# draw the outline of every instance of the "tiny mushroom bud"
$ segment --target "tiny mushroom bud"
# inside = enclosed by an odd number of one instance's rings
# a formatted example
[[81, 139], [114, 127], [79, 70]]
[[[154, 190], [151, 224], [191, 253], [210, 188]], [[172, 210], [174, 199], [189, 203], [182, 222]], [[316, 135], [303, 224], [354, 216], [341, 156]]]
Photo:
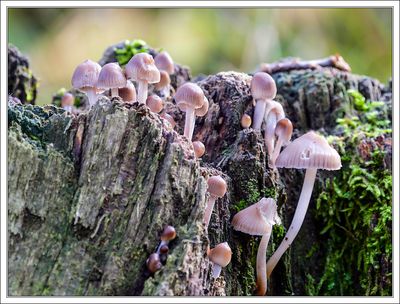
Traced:
[[325, 138], [312, 131], [296, 139], [292, 142], [281, 152], [276, 161], [276, 167], [281, 168], [287, 168], [306, 169], [304, 181], [298, 204], [289, 229], [278, 248], [267, 263], [267, 275], [270, 275], [283, 254], [289, 247], [292, 243], [300, 229], [305, 217], [308, 206], [311, 196], [316, 175], [318, 169], [333, 170], [337, 170], [341, 168], [341, 160], [337, 151], [330, 146]]
[[165, 51], [164, 51], [162, 52], [161, 52], [157, 55], [156, 56], [154, 60], [155, 60], [155, 64], [160, 71], [162, 70], [167, 72], [169, 74], [173, 74], [174, 72], [174, 64], [172, 59], [170, 55]]
[[290, 120], [286, 118], [282, 118], [284, 119], [279, 120], [275, 128], [275, 134], [278, 138], [277, 142], [272, 154], [271, 158], [271, 162], [274, 167], [275, 163], [275, 162], [280, 152], [281, 147], [288, 144], [292, 135], [293, 130], [293, 126]]
[[111, 97], [118, 96], [118, 89], [121, 88], [126, 87], [127, 81], [125, 76], [120, 66], [116, 63], [112, 62], [113, 63], [108, 63], [103, 66], [100, 72], [97, 83], [97, 87], [101, 89], [106, 90], [111, 89]]
[[168, 243], [176, 237], [176, 232], [174, 227], [172, 226], [166, 226], [163, 231], [161, 235], [161, 242], [157, 249], [156, 253], [160, 253], [160, 250], [163, 245], [168, 245]]
[[118, 90], [118, 94], [125, 102], [132, 103], [136, 101], [136, 90], [132, 82], [131, 81], [127, 81], [126, 87], [120, 88]]
[[275, 130], [277, 122], [285, 117], [285, 113], [281, 104], [277, 102], [272, 100], [266, 105], [264, 117], [264, 136], [265, 142], [270, 159], [272, 160], [271, 156], [272, 156], [274, 148], [275, 136]]
[[66, 93], [62, 96], [61, 103], [61, 107], [67, 111], [70, 112], [72, 112], [72, 108], [74, 104], [74, 96], [70, 93]]
[[167, 254], [169, 251], [169, 247], [166, 245], [162, 245], [160, 248], [160, 253], [163, 254]]
[[150, 95], [146, 100], [146, 104], [150, 109], [151, 111], [155, 113], [159, 113], [162, 111], [163, 107], [163, 102], [161, 98], [159, 96], [155, 95]]
[[89, 60], [85, 60], [85, 61], [77, 66], [73, 74], [72, 79], [72, 86], [77, 89], [85, 93], [88, 97], [89, 107], [93, 106], [97, 102], [97, 97], [98, 89], [96, 88], [97, 82], [101, 68], [99, 64], [93, 61]]
[[241, 119], [241, 126], [244, 128], [249, 128], [251, 125], [252, 120], [250, 116], [251, 115], [245, 114], [244, 113]]
[[230, 263], [232, 255], [232, 251], [227, 242], [224, 242], [219, 244], [208, 252], [208, 256], [209, 258], [213, 263], [213, 268], [212, 277], [215, 278], [219, 277], [222, 267], [225, 267]]
[[173, 117], [164, 111], [160, 116], [171, 124], [172, 128], [174, 128], [176, 124], [176, 123]]
[[185, 83], [177, 89], [176, 93], [174, 97], [178, 106], [180, 110], [186, 112], [184, 134], [184, 136], [191, 140], [193, 135], [195, 120], [196, 110], [198, 110], [197, 115], [205, 114], [208, 109], [208, 103], [206, 106], [206, 110], [204, 113], [204, 105], [207, 99], [206, 99], [202, 90], [200, 87], [193, 83]]
[[193, 141], [192, 144], [194, 149], [195, 155], [197, 158], [201, 158], [204, 154], [205, 152], [205, 148], [204, 144], [200, 141]]
[[216, 199], [224, 196], [227, 190], [227, 185], [225, 181], [222, 177], [218, 175], [219, 176], [213, 176], [209, 178], [207, 182], [208, 184], [208, 191], [210, 196], [207, 205], [205, 212], [203, 221], [205, 224], [206, 228], [208, 227], [210, 220], [212, 212]]
[[273, 78], [268, 74], [263, 72], [259, 72], [253, 75], [251, 82], [251, 92], [253, 97], [256, 101], [256, 106], [254, 110], [253, 121], [253, 128], [256, 130], [260, 130], [264, 115], [267, 102], [271, 101], [276, 95], [277, 90], [275, 82]]
[[169, 97], [170, 95], [170, 84], [171, 82], [169, 74], [165, 71], [161, 70], [160, 73], [160, 81], [157, 83], [155, 83], [155, 87], [157, 91], [159, 91], [162, 95], [164, 97]]
[[138, 86], [138, 92], [137, 97], [139, 103], [145, 103], [147, 98], [148, 90], [148, 83], [156, 83], [160, 81], [160, 73], [155, 65], [154, 60], [152, 56], [146, 53], [138, 53], [132, 57], [125, 67], [125, 71], [128, 79], [131, 79], [137, 82]]
[[281, 222], [277, 214], [277, 206], [275, 201], [271, 198], [262, 198], [259, 202], [248, 207], [237, 213], [233, 218], [232, 225], [235, 230], [252, 235], [263, 235], [258, 249], [256, 262], [257, 282], [258, 295], [265, 295], [267, 288], [266, 261], [266, 253], [268, 244], [271, 234], [273, 225]]
[[155, 273], [157, 271], [161, 269], [162, 265], [160, 259], [160, 257], [158, 253], [152, 253], [146, 261], [146, 264], [148, 269], [151, 273]]

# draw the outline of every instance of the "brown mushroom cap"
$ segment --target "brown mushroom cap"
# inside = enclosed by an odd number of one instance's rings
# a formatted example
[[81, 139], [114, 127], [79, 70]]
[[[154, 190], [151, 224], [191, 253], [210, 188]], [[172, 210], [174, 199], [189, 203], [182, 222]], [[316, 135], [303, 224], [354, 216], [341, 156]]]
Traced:
[[160, 269], [161, 269], [162, 265], [161, 263], [159, 254], [155, 253], [152, 253], [146, 261], [146, 263], [147, 267], [150, 272], [154, 273]]
[[205, 148], [204, 144], [200, 141], [196, 141], [192, 142], [195, 154], [196, 157], [199, 158], [203, 156], [205, 152]]
[[166, 245], [162, 245], [160, 248], [160, 253], [163, 254], [167, 254], [169, 251], [169, 247]]
[[257, 72], [253, 77], [251, 81], [251, 92], [254, 99], [269, 100], [275, 98], [277, 91], [276, 85], [274, 79], [268, 74], [264, 72]]
[[211, 195], [215, 197], [223, 197], [225, 194], [227, 190], [227, 185], [225, 181], [222, 177], [218, 175], [219, 176], [213, 176], [209, 178], [207, 182], [208, 184], [208, 191], [210, 194]]
[[155, 58], [155, 64], [160, 71], [162, 70], [167, 72], [169, 74], [173, 74], [174, 72], [174, 65], [173, 61], [171, 57], [166, 51], [161, 51]]
[[61, 105], [62, 107], [67, 106], [73, 106], [74, 104], [74, 96], [70, 93], [65, 93], [62, 97], [61, 101]]
[[277, 206], [275, 201], [271, 198], [262, 198], [260, 201], [244, 209], [239, 212], [233, 217], [232, 224], [234, 230], [240, 231], [247, 234], [252, 235], [263, 235], [267, 233], [271, 232], [272, 225], [281, 222], [277, 214]]
[[275, 135], [284, 139], [284, 142], [288, 142], [290, 139], [292, 135], [293, 130], [293, 126], [290, 120], [286, 118], [282, 118], [284, 119], [279, 120], [275, 128]]
[[166, 226], [163, 231], [161, 235], [161, 241], [169, 241], [175, 239], [176, 235], [176, 232], [174, 227], [172, 226]]
[[152, 112], [157, 113], [161, 112], [163, 108], [163, 102], [161, 98], [157, 95], [150, 95], [146, 100], [146, 104], [150, 109]]
[[312, 131], [311, 131], [296, 139], [292, 142], [281, 152], [276, 161], [276, 167], [281, 168], [288, 168], [305, 169], [310, 168], [330, 170], [337, 170], [341, 168], [341, 160], [337, 151], [330, 146], [325, 138]]
[[243, 114], [242, 118], [241, 119], [241, 126], [244, 128], [249, 128], [251, 125], [252, 121], [251, 117], [247, 114]]
[[118, 88], [122, 88], [126, 86], [127, 82], [126, 78], [120, 66], [116, 63], [112, 62], [113, 63], [108, 63], [103, 66], [99, 74], [97, 83], [96, 87], [98, 88], [105, 89]]
[[225, 267], [230, 263], [232, 255], [232, 251], [227, 242], [225, 242], [217, 245], [217, 246], [210, 250], [208, 256], [211, 261], [216, 264], [220, 265], [221, 267]]
[[197, 109], [201, 108], [203, 106], [205, 97], [203, 92], [201, 88], [197, 85], [193, 83], [185, 83], [177, 89], [174, 98], [177, 104], [181, 111], [185, 111], [188, 107], [192, 108]]
[[176, 125], [176, 123], [173, 117], [169, 114], [164, 111], [160, 116], [164, 119], [168, 121], [171, 125], [173, 129]]
[[127, 81], [127, 83], [125, 87], [121, 88], [118, 89], [118, 95], [125, 101], [136, 101], [136, 90], [132, 82], [131, 81]]
[[125, 67], [125, 72], [128, 79], [132, 79], [136, 81], [143, 81], [149, 83], [156, 83], [160, 81], [160, 73], [156, 66], [153, 58], [150, 54], [144, 53], [138, 53], [132, 57]]
[[205, 116], [207, 114], [209, 107], [209, 102], [207, 98], [205, 96], [204, 98], [204, 102], [201, 108], [195, 110], [195, 115], [201, 117]]
[[101, 68], [101, 66], [96, 62], [90, 60], [86, 60], [78, 65], [75, 70], [72, 77], [72, 86], [76, 89], [78, 89], [85, 92], [94, 88], [96, 88], [97, 82]]
[[171, 82], [169, 74], [166, 71], [162, 70], [160, 72], [160, 81], [157, 83], [155, 83], [155, 87], [157, 90], [161, 90], [162, 88], [167, 87], [170, 83]]

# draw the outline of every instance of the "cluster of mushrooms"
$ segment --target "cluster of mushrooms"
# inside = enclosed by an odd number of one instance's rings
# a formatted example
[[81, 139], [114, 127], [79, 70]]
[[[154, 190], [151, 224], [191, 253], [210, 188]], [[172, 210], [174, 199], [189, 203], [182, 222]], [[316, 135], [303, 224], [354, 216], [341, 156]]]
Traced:
[[[245, 113], [240, 121], [243, 128], [251, 127], [259, 133], [263, 126], [265, 145], [269, 156], [268, 165], [272, 168], [285, 168], [306, 169], [305, 179], [293, 220], [281, 244], [266, 263], [267, 248], [273, 225], [281, 222], [277, 213], [277, 204], [273, 198], [263, 198], [258, 202], [239, 212], [233, 218], [232, 223], [233, 229], [252, 235], [262, 236], [257, 255], [256, 269], [257, 273], [257, 295], [265, 295], [267, 290], [267, 280], [283, 253], [287, 250], [299, 231], [305, 216], [318, 169], [337, 170], [342, 166], [339, 154], [330, 146], [325, 138], [312, 131], [290, 142], [293, 129], [291, 121], [286, 117], [282, 105], [274, 100], [277, 90], [274, 79], [266, 72], [258, 72], [253, 75], [251, 82], [251, 91], [255, 104], [253, 119]], [[110, 97], [119, 96], [126, 102], [136, 102], [146, 104], [153, 113], [160, 113], [161, 118], [169, 122], [173, 129], [175, 125], [174, 119], [166, 113], [161, 113], [163, 109], [163, 100], [170, 97], [171, 88], [169, 75], [175, 73], [174, 64], [169, 54], [164, 51], [153, 58], [149, 53], [139, 53], [132, 57], [123, 70], [117, 63], [108, 63], [102, 67], [97, 63], [87, 59], [75, 69], [72, 79], [73, 87], [87, 93], [90, 106], [95, 104], [99, 95], [104, 92]], [[191, 143], [194, 129], [196, 116], [204, 116], [208, 111], [209, 103], [201, 88], [194, 83], [187, 82], [178, 87], [173, 97], [180, 110], [185, 112], [184, 135]], [[227, 183], [220, 175], [208, 177], [208, 200], [203, 221], [207, 231], [215, 201], [223, 197], [227, 190]], [[155, 253], [151, 254], [146, 263], [148, 270], [153, 273], [159, 270], [168, 252], [168, 242], [177, 236], [173, 226], [166, 226], [161, 236], [161, 242]], [[208, 249], [207, 255], [213, 264], [212, 277], [220, 276], [221, 268], [228, 266], [233, 252], [226, 241]], [[205, 152], [205, 145], [198, 140], [192, 143], [195, 156], [199, 159]], [[72, 112], [73, 96], [67, 92], [62, 99], [62, 107]], [[148, 95], [148, 85], [153, 84], [158, 94]], [[283, 146], [287, 147], [281, 152]], [[134, 83], [137, 87], [137, 94]]]

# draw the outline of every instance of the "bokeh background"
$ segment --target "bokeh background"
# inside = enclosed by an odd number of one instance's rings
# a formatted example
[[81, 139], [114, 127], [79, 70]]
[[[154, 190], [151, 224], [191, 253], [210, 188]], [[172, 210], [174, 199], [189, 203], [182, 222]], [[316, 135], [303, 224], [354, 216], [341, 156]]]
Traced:
[[86, 59], [99, 60], [107, 47], [123, 40], [143, 39], [154, 48], [165, 48], [176, 62], [190, 66], [193, 75], [216, 73], [223, 70], [233, 70], [247, 72], [254, 71], [261, 62], [272, 62], [285, 57], [299, 57], [303, 59], [317, 59], [340, 53], [351, 66], [354, 73], [372, 76], [385, 83], [392, 75], [392, 13], [390, 9], [268, 9], [124, 9], [68, 8], [70, 9], [14, 8], [8, 10], [8, 40], [29, 57], [33, 71], [40, 78], [40, 84], [37, 104], [50, 103], [52, 94], [62, 87], [69, 88], [71, 76], [76, 65]]

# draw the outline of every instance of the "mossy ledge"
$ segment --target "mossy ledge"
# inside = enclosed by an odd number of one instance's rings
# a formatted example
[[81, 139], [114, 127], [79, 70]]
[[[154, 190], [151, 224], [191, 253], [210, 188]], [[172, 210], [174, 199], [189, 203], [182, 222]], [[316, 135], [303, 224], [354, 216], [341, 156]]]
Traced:
[[[184, 117], [171, 98], [165, 105], [178, 123], [174, 132], [157, 116], [140, 104], [124, 104], [118, 97], [111, 100], [104, 97], [89, 111], [73, 116], [54, 106], [39, 107], [9, 103], [8, 165], [9, 185], [9, 295], [254, 295], [255, 286], [255, 259], [260, 237], [254, 237], [233, 231], [229, 223], [235, 213], [255, 202], [262, 196], [272, 196], [278, 200], [283, 225], [275, 227], [268, 256], [278, 244], [291, 220], [299, 194], [303, 172], [296, 170], [271, 170], [267, 167], [262, 134], [251, 129], [241, 130], [240, 119], [245, 112], [252, 116], [253, 107], [249, 88], [250, 76], [242, 73], [222, 72], [197, 81], [211, 103], [206, 117], [197, 118], [194, 139], [204, 141], [207, 151], [202, 160], [196, 160], [189, 142], [181, 136]], [[391, 96], [381, 106], [361, 112], [350, 89], [359, 91], [366, 99], [365, 104], [381, 99], [385, 88], [374, 79], [328, 69], [293, 71], [274, 74], [278, 89], [277, 99], [284, 105], [286, 113], [294, 121], [296, 137], [310, 129], [337, 136], [341, 140], [344, 156], [353, 153], [378, 158], [367, 168], [390, 179], [390, 171], [379, 171], [379, 165], [391, 163], [390, 133], [384, 133], [384, 143], [371, 150], [355, 149], [360, 146], [348, 140], [340, 120], [358, 116], [363, 126], [372, 125], [362, 116], [374, 111], [390, 120], [388, 112], [383, 109], [391, 103]], [[324, 196], [332, 181], [341, 187], [352, 167], [346, 164], [341, 172], [320, 173], [304, 226], [289, 252], [278, 265], [269, 282], [269, 295], [309, 295], [334, 294], [329, 286], [334, 280], [328, 275], [332, 253], [336, 254], [343, 245], [334, 238], [339, 232], [323, 228], [332, 221], [323, 204]], [[372, 275], [363, 275], [361, 286], [348, 285], [338, 293], [355, 295], [391, 293], [390, 276], [376, 276], [377, 271], [390, 273], [390, 253], [385, 251], [392, 232], [382, 228], [390, 226], [388, 218], [391, 208], [387, 206], [384, 219], [379, 212], [359, 213], [352, 209], [352, 216], [364, 223], [375, 218], [385, 238], [376, 246], [376, 238], [382, 236], [374, 229], [358, 244], [369, 259], [365, 273], [369, 273], [369, 265], [386, 260], [385, 268], [376, 269]], [[228, 183], [229, 191], [225, 197], [216, 202], [207, 237], [201, 222], [206, 199], [206, 179], [213, 174], [222, 174]], [[166, 224], [175, 226], [178, 237], [172, 243], [168, 260], [161, 270], [154, 275], [148, 273], [145, 266], [146, 258], [156, 249], [161, 231]], [[227, 240], [233, 251], [232, 261], [217, 280], [210, 279], [211, 266], [206, 256], [206, 248]], [[376, 200], [373, 206], [379, 209], [385, 207], [391, 194], [387, 183], [381, 200]], [[337, 268], [335, 275], [346, 277], [348, 272], [357, 268]], [[319, 250], [318, 244], [330, 243], [331, 250]], [[379, 137], [372, 136], [364, 137], [379, 143]], [[311, 289], [316, 284], [321, 287]]]

